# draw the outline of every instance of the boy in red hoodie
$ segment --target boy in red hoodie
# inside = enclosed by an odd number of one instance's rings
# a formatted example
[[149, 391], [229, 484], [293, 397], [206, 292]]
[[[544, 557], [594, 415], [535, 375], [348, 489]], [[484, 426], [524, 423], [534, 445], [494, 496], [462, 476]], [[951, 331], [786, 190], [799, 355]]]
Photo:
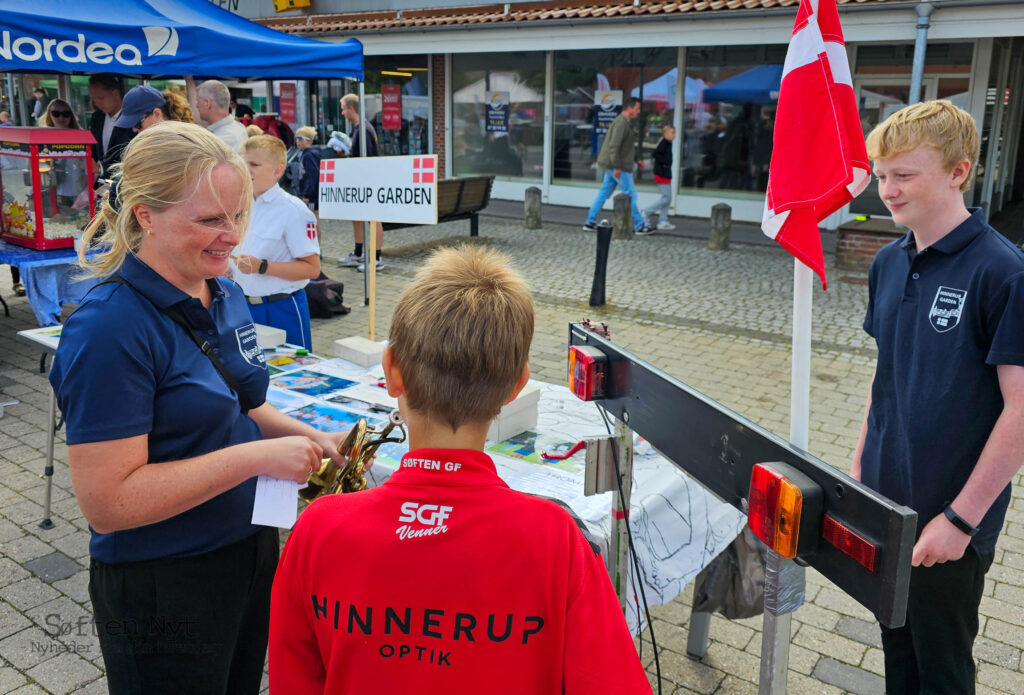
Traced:
[[526, 384], [534, 320], [532, 299], [525, 283], [501, 255], [478, 247], [439, 251], [429, 260], [396, 306], [383, 363], [389, 393], [397, 399], [409, 433], [410, 451], [387, 483], [356, 495], [322, 497], [303, 512], [282, 554], [272, 593], [269, 661], [271, 693], [557, 693], [593, 695], [651, 692], [604, 565], [569, 515], [555, 504], [508, 488], [483, 450], [489, 424]]

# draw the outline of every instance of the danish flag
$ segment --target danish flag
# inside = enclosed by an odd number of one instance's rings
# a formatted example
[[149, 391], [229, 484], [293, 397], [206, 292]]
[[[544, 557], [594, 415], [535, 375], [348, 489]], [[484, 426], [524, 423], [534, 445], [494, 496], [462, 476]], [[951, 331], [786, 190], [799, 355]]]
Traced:
[[317, 227], [316, 222], [307, 222], [306, 229], [307, 237], [312, 240], [316, 239], [317, 231]]
[[322, 160], [320, 164], [320, 174], [319, 181], [322, 183], [333, 183], [334, 179], [335, 159], [328, 159], [326, 160]]
[[435, 157], [415, 157], [413, 161], [413, 166], [412, 183], [434, 183], [435, 171]]
[[818, 223], [861, 193], [869, 182], [870, 170], [835, 0], [801, 0], [783, 71], [774, 134], [774, 145], [762, 224], [764, 233], [817, 273], [826, 288], [825, 268]]

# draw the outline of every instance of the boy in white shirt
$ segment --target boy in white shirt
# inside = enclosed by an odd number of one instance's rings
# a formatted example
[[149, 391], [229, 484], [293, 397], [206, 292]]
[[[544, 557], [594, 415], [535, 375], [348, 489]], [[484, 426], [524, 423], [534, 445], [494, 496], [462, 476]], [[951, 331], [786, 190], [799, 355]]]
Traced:
[[254, 322], [286, 330], [288, 342], [311, 350], [310, 319], [304, 286], [320, 275], [320, 251], [316, 218], [302, 201], [286, 192], [276, 184], [286, 167], [286, 148], [281, 140], [271, 135], [260, 135], [248, 139], [241, 145], [241, 153], [251, 174], [255, 199], [248, 229], [234, 257], [234, 278], [245, 293]]

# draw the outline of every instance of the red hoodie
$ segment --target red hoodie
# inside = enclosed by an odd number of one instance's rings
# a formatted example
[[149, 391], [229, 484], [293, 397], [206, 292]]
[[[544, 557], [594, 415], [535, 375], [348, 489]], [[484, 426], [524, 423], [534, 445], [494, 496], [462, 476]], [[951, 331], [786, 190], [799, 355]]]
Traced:
[[419, 449], [407, 453], [400, 467], [383, 486], [356, 494], [321, 498], [303, 512], [282, 554], [272, 593], [269, 656], [270, 691], [275, 695], [318, 693], [506, 693], [627, 694], [651, 692], [604, 565], [567, 513], [555, 504], [512, 490], [498, 477], [489, 456], [474, 450]]

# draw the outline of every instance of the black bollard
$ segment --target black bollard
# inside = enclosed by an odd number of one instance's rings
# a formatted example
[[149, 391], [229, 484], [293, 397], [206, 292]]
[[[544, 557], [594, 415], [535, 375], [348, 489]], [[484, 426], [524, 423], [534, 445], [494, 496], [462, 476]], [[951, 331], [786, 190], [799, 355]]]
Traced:
[[601, 219], [596, 228], [597, 243], [595, 269], [592, 290], [589, 305], [593, 307], [603, 306], [605, 302], [605, 286], [607, 263], [613, 228], [607, 219]]

